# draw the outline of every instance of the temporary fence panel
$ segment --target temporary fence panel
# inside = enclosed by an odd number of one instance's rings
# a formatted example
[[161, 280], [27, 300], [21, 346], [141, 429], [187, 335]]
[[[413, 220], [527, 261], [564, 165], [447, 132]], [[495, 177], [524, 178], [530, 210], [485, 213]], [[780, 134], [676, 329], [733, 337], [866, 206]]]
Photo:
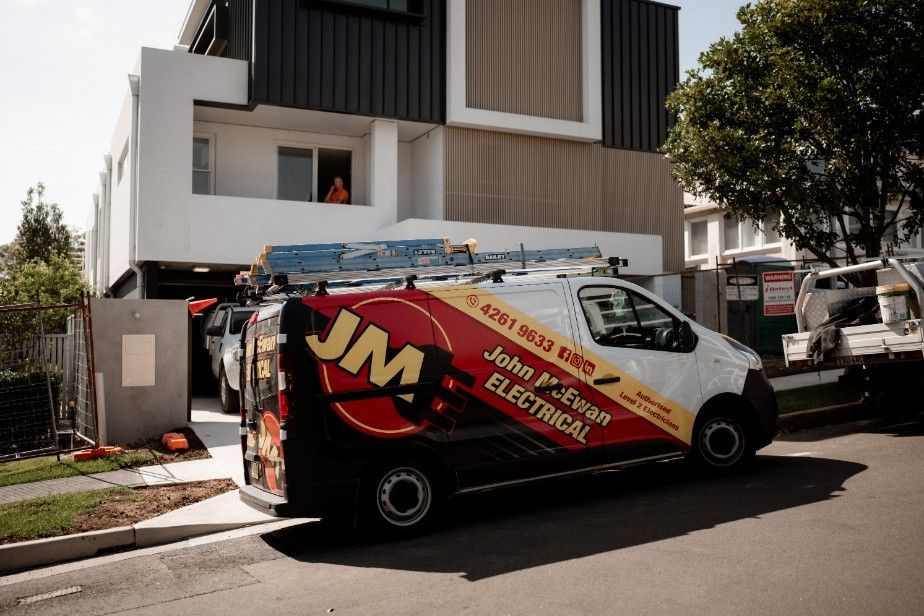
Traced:
[[96, 444], [97, 438], [95, 398], [90, 380], [92, 372], [92, 354], [88, 328], [89, 306], [85, 298], [80, 303], [54, 306], [42, 305], [0, 306], [0, 392], [0, 460], [18, 458], [57, 452]]

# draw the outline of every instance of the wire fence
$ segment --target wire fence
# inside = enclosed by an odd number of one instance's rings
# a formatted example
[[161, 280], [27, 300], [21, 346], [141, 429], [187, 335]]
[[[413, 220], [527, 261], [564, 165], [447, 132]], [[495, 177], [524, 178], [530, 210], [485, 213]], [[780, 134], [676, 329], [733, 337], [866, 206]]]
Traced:
[[74, 450], [98, 444], [97, 421], [89, 298], [83, 297], [76, 304], [0, 306], [0, 461]]

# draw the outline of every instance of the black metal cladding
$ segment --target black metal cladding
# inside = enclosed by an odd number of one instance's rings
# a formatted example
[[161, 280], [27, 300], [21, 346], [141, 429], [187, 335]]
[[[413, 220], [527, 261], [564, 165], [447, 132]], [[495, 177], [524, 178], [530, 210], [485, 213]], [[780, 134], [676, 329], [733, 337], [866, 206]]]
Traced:
[[666, 110], [665, 99], [679, 81], [678, 28], [678, 8], [644, 0], [601, 0], [603, 123], [603, 145], [609, 147], [654, 151], [664, 143], [675, 118]]
[[420, 0], [421, 15], [411, 15], [365, 8], [324, 0], [250, 0], [255, 3], [252, 101], [256, 103], [431, 122], [444, 122], [445, 116], [445, 0]]
[[253, 28], [252, 21], [254, 0], [228, 0], [228, 45], [224, 56], [235, 59], [250, 61], [253, 47]]

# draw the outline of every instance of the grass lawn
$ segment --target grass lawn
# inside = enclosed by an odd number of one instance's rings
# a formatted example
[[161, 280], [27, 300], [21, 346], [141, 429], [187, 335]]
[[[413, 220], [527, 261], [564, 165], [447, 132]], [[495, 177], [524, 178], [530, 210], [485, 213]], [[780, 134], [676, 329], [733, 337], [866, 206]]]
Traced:
[[154, 463], [151, 455], [145, 451], [138, 451], [121, 455], [113, 456], [78, 462], [71, 461], [63, 458], [59, 463], [54, 455], [0, 463], [0, 486], [5, 486], [43, 480], [90, 474], [145, 465]]
[[860, 392], [841, 389], [837, 383], [823, 384], [781, 391], [776, 392], [780, 414], [789, 413], [835, 405], [847, 404], [859, 401], [861, 397]]
[[105, 500], [110, 501], [114, 499], [135, 500], [141, 497], [133, 490], [121, 487], [95, 491], [51, 496], [0, 505], [0, 543], [11, 541], [22, 541], [64, 533], [75, 524], [75, 518], [92, 510]]

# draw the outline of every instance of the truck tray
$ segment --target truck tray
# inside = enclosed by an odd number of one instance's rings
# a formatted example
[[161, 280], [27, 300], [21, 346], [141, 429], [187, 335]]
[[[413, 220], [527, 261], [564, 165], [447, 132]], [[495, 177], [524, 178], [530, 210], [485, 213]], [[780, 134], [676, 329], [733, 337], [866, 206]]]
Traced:
[[[840, 344], [828, 354], [823, 363], [830, 365], [843, 365], [875, 363], [881, 360], [889, 360], [915, 357], [920, 358], [924, 350], [924, 341], [920, 320], [911, 320], [886, 324], [881, 323], [841, 328]], [[813, 361], [808, 349], [811, 332], [800, 332], [783, 336], [783, 347], [787, 366], [809, 363]]]

